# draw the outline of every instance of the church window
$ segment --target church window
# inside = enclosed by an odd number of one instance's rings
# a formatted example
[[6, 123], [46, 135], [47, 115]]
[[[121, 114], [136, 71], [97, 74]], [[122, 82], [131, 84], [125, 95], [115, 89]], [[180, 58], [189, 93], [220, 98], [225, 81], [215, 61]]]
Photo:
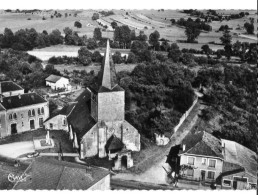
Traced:
[[17, 119], [17, 114], [15, 112], [13, 115], [14, 120], [15, 119]]

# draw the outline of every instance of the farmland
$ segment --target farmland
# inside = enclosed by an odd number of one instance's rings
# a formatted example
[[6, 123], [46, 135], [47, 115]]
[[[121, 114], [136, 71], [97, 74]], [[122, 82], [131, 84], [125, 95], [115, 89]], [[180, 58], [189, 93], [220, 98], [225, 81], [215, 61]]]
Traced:
[[[0, 33], [2, 33], [6, 27], [11, 29], [14, 32], [22, 28], [34, 28], [39, 32], [46, 30], [50, 32], [55, 29], [59, 29], [63, 34], [63, 30], [66, 26], [77, 32], [80, 36], [85, 35], [89, 38], [93, 36], [93, 32], [96, 27], [103, 28], [97, 23], [100, 22], [111, 28], [111, 22], [115, 21], [119, 26], [123, 25], [127, 25], [138, 33], [142, 30], [148, 37], [153, 31], [157, 30], [160, 34], [160, 38], [168, 39], [171, 42], [178, 42], [179, 48], [191, 48], [200, 49], [204, 44], [208, 44], [211, 49], [215, 50], [223, 48], [223, 45], [218, 45], [223, 32], [216, 32], [221, 25], [227, 25], [231, 28], [232, 40], [233, 43], [237, 41], [254, 43], [258, 41], [256, 35], [246, 35], [243, 26], [246, 21], [249, 21], [249, 17], [257, 18], [255, 10], [248, 11], [250, 15], [243, 18], [220, 22], [216, 21], [209, 23], [212, 27], [212, 31], [206, 33], [202, 32], [198, 38], [198, 44], [184, 43], [178, 41], [186, 41], [185, 28], [174, 25], [171, 25], [170, 19], [174, 19], [177, 20], [181, 18], [189, 18], [190, 16], [178, 10], [167, 10], [163, 11], [153, 10], [113, 10], [114, 15], [103, 17], [100, 13], [100, 17], [98, 21], [92, 20], [92, 14], [101, 11], [99, 10], [61, 10], [57, 11], [63, 15], [59, 18], [53, 17], [52, 20], [50, 16], [54, 14], [54, 10], [46, 10], [32, 13], [7, 13], [3, 11], [0, 11]], [[54, 55], [51, 52], [57, 52], [55, 56], [67, 55], [68, 56], [77, 56], [78, 47], [71, 47], [67, 48], [62, 46], [56, 46], [55, 51], [51, 51], [47, 48], [35, 52], [33, 50], [30, 54], [38, 54], [43, 56], [43, 61]], [[241, 12], [241, 10], [218, 10], [218, 13], [228, 14]], [[113, 31], [102, 31], [102, 36], [104, 37], [113, 38]], [[74, 27], [74, 22], [79, 20], [82, 24], [82, 28], [78, 28]], [[46, 18], [46, 20], [42, 20], [42, 16]], [[255, 22], [255, 29], [257, 28], [257, 24]], [[67, 17], [63, 16], [67, 13]], [[197, 18], [191, 16], [192, 19]], [[218, 44], [210, 44], [213, 42]]]

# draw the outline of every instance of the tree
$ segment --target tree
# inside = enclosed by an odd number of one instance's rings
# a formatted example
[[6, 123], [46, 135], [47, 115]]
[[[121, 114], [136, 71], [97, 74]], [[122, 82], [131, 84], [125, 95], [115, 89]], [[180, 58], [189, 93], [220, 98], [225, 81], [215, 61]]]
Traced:
[[158, 45], [159, 47], [159, 40], [160, 36], [159, 32], [155, 30], [154, 32], [150, 34], [149, 38], [149, 42], [152, 46], [155, 51], [155, 47], [156, 49]]
[[54, 30], [49, 34], [49, 38], [51, 45], [63, 44], [63, 36], [62, 36], [60, 31], [57, 29], [55, 30]]
[[148, 49], [148, 44], [146, 42], [140, 41], [136, 40], [138, 41], [134, 41], [131, 47], [131, 52], [134, 52], [132, 53], [137, 54], [143, 51]]
[[92, 20], [96, 20], [99, 19], [99, 14], [98, 13], [94, 13], [92, 17]]
[[114, 29], [118, 26], [116, 22], [114, 20], [112, 23], [111, 21], [111, 25], [113, 29]]
[[229, 61], [232, 55], [232, 45], [230, 44], [226, 44], [224, 48], [225, 52], [225, 56], [226, 56]]
[[246, 30], [248, 34], [254, 34], [254, 24], [253, 23], [249, 23], [247, 21], [244, 25], [244, 27]]
[[210, 54], [212, 54], [212, 50], [208, 47], [210, 46], [206, 44], [207, 45], [203, 45], [201, 48], [204, 53], [209, 57]]
[[221, 39], [222, 44], [227, 45], [227, 44], [231, 44], [232, 38], [231, 34], [230, 36], [230, 31], [229, 30], [225, 30], [223, 33], [223, 35], [224, 36], [220, 37], [220, 41]]
[[162, 40], [161, 49], [162, 50], [167, 52], [170, 48], [170, 45], [167, 40], [163, 41]]
[[82, 25], [79, 21], [75, 21], [74, 26], [74, 27], [81, 28], [82, 26]]
[[137, 40], [141, 41], [145, 41], [149, 38], [146, 37], [148, 36], [144, 34], [144, 31], [140, 31], [139, 36], [135, 37], [137, 38]]
[[123, 61], [123, 59], [120, 52], [116, 51], [114, 55], [112, 57], [114, 63], [117, 64], [121, 64]]
[[118, 41], [121, 46], [125, 49], [127, 44], [130, 44], [131, 40], [131, 32], [130, 28], [126, 25], [122, 25], [124, 26], [118, 26], [115, 28], [114, 35], [114, 41]]
[[94, 35], [93, 36], [95, 40], [101, 40], [102, 38], [102, 33], [100, 28], [95, 28], [94, 31]]
[[89, 38], [87, 41], [87, 48], [90, 50], [96, 49], [98, 46], [96, 40], [92, 38]]
[[136, 55], [133, 53], [131, 52], [128, 54], [127, 63], [136, 63], [137, 62]]
[[4, 31], [4, 33], [0, 40], [0, 46], [3, 48], [10, 48], [12, 45], [14, 41], [14, 35], [11, 29], [7, 28], [5, 28]]
[[94, 53], [92, 55], [92, 61], [95, 62], [101, 63], [103, 58], [100, 53], [99, 51], [94, 51]]
[[200, 30], [197, 25], [193, 22], [190, 22], [186, 28], [185, 33], [187, 37], [187, 42], [190, 42], [191, 43], [195, 41], [200, 34]]
[[92, 60], [92, 53], [85, 47], [81, 47], [78, 51], [78, 58], [81, 64], [84, 64], [82, 65], [86, 66], [90, 64], [91, 64]]
[[178, 45], [176, 43], [172, 43], [168, 54], [168, 58], [171, 58], [174, 62], [178, 62], [182, 54], [180, 50]]

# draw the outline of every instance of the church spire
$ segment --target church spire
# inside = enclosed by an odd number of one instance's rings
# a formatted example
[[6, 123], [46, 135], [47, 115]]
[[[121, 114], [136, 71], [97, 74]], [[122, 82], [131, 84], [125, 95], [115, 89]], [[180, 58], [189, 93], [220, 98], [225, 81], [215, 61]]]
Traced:
[[117, 81], [116, 74], [115, 66], [112, 59], [112, 55], [110, 47], [109, 40], [107, 40], [107, 44], [106, 51], [104, 57], [104, 62], [101, 68], [102, 69], [101, 71], [102, 77], [101, 82], [101, 86], [105, 87], [111, 90], [113, 88], [117, 85]]

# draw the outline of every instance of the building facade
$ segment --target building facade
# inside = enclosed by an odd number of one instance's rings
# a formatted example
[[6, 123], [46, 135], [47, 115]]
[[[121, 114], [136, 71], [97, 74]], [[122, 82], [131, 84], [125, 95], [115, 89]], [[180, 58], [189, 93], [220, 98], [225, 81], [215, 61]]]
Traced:
[[4, 137], [10, 135], [36, 129], [43, 127], [43, 123], [49, 116], [49, 106], [47, 101], [36, 93], [29, 93], [23, 94], [14, 95], [6, 97], [0, 94], [0, 137]]
[[71, 86], [69, 80], [68, 78], [67, 80], [67, 78], [55, 75], [50, 75], [50, 76], [46, 78], [46, 86], [50, 86], [51, 88], [51, 89], [55, 90], [62, 89], [71, 90]]

